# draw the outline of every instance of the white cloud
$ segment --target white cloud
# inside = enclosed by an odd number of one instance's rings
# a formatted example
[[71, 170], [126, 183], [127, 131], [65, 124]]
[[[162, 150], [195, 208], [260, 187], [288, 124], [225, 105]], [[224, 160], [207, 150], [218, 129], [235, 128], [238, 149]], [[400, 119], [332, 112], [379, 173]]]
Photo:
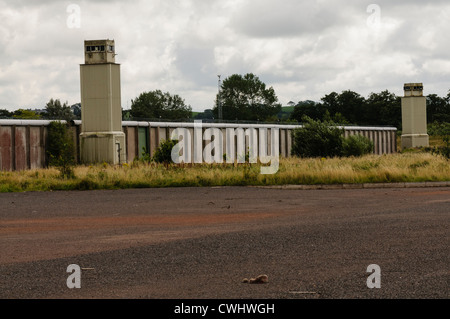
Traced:
[[[43, 107], [51, 97], [74, 103], [79, 102], [79, 65], [84, 62], [83, 41], [89, 39], [115, 38], [118, 55], [117, 62], [121, 64], [123, 108], [131, 105], [129, 101], [145, 91], [158, 89], [181, 95], [194, 110], [212, 108], [217, 90], [217, 75], [221, 74], [223, 78], [235, 73], [253, 72], [275, 90], [281, 103], [307, 99], [318, 100], [329, 92], [350, 89], [363, 95], [387, 89], [401, 95], [403, 83], [413, 81], [424, 82], [426, 92], [445, 95], [449, 89], [447, 56], [450, 46], [445, 35], [450, 31], [450, 6], [446, 0], [429, 1], [425, 4], [419, 1], [377, 1], [380, 11], [380, 22], [375, 29], [368, 21], [373, 15], [366, 9], [371, 2], [363, 3], [355, 0], [343, 1], [254, 0], [212, 1], [187, 0], [153, 1], [136, 0], [127, 2], [113, 1], [41, 1], [0, 1], [0, 108]], [[69, 28], [67, 6], [74, 3], [80, 7], [80, 28]]]
[[429, 60], [424, 63], [423, 66], [423, 70], [428, 73], [433, 74], [439, 75], [439, 76], [443, 75], [449, 77], [450, 77], [450, 61], [446, 60], [436, 59], [432, 59], [434, 60]]

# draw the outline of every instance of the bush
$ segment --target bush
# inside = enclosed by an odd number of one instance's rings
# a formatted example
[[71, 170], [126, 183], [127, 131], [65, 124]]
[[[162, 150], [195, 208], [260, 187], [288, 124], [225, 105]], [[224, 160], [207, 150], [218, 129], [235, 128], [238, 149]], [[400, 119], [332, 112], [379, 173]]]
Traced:
[[442, 137], [444, 145], [435, 147], [432, 149], [432, 153], [436, 154], [441, 155], [450, 160], [450, 135], [446, 135]]
[[364, 136], [357, 134], [359, 135], [351, 135], [344, 139], [343, 144], [343, 156], [361, 156], [372, 153], [374, 146], [373, 142], [368, 138]]
[[450, 159], [450, 123], [445, 122], [441, 123], [436, 122], [434, 123], [428, 127], [428, 132], [430, 136], [439, 136], [441, 137], [443, 142], [443, 146], [437, 147], [436, 147], [432, 150], [434, 154], [439, 154], [447, 158], [448, 159]]
[[51, 121], [48, 127], [48, 146], [47, 151], [48, 159], [49, 166], [57, 167], [60, 171], [62, 178], [74, 178], [73, 166], [75, 163], [75, 153], [73, 140], [70, 133], [69, 129], [66, 124], [61, 123], [56, 121]]
[[431, 136], [443, 136], [450, 135], [450, 123], [446, 122], [435, 122], [433, 123], [428, 125], [428, 134]]
[[157, 149], [156, 149], [154, 154], [152, 158], [152, 161], [159, 163], [170, 164], [168, 163], [173, 163], [171, 155], [173, 147], [177, 144], [178, 144], [178, 140], [176, 140], [169, 139], [161, 142]]
[[304, 123], [302, 128], [294, 130], [292, 134], [293, 140], [291, 155], [302, 157], [334, 157], [341, 156], [343, 151], [343, 144], [344, 140], [343, 136], [344, 130], [331, 121], [326, 121], [322, 122], [318, 120], [316, 121], [306, 116], [305, 115], [302, 119]]

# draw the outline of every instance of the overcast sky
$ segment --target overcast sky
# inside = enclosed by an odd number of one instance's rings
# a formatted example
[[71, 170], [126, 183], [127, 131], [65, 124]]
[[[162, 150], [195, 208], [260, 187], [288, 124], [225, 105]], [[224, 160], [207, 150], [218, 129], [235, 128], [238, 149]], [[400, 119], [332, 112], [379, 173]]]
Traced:
[[378, 93], [386, 89], [398, 95], [403, 95], [403, 83], [423, 81], [425, 94], [434, 93], [444, 97], [450, 88], [450, 2], [446, 0], [425, 1], [411, 0], [381, 1], [339, 0], [333, 1], [269, 0], [186, 0], [112, 1], [0, 0], [0, 109], [43, 108], [51, 97], [74, 104], [80, 102], [79, 64], [84, 63], [83, 40], [114, 39], [116, 43], [116, 62], [121, 64], [122, 107], [127, 109], [140, 93], [157, 89], [179, 95], [196, 111], [212, 108], [218, 88], [218, 74], [223, 79], [233, 74], [255, 73], [267, 86], [272, 86], [283, 105], [308, 99], [318, 101], [325, 95], [333, 91], [353, 90], [366, 97], [372, 92]]

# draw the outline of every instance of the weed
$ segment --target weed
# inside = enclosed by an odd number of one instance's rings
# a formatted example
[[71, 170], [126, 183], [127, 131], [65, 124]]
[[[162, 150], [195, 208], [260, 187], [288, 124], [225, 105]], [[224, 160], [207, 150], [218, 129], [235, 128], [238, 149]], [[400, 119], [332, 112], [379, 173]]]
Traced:
[[125, 169], [109, 165], [105, 168], [103, 164], [73, 167], [75, 177], [71, 179], [62, 179], [58, 168], [53, 168], [30, 171], [0, 172], [0, 192], [40, 191], [59, 190], [85, 190], [153, 187], [214, 186], [275, 185], [294, 184], [329, 184], [403, 182], [428, 181], [450, 181], [450, 162], [444, 156], [422, 152], [416, 153], [390, 154], [385, 156], [369, 155], [360, 157], [338, 158], [303, 158], [293, 157], [280, 159], [280, 168], [277, 174], [264, 176], [260, 174], [261, 163], [249, 164], [197, 164], [187, 165], [148, 163], [142, 163], [131, 165]]

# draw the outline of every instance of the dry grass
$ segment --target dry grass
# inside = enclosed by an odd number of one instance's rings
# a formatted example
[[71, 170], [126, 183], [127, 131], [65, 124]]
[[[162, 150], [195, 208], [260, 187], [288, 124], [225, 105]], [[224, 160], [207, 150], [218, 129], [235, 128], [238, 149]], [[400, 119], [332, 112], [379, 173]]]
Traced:
[[85, 166], [78, 166], [74, 168], [75, 178], [69, 179], [62, 179], [58, 170], [54, 168], [16, 172], [0, 172], [0, 192], [68, 190], [117, 189], [126, 188], [223, 186], [310, 184], [347, 184], [401, 182], [450, 181], [450, 161], [442, 157], [428, 153], [405, 153], [379, 156], [371, 155], [358, 158], [304, 159], [295, 158], [281, 159], [279, 173], [271, 175], [260, 175], [260, 165], [254, 164], [228, 165], [230, 164], [174, 165], [168, 167], [156, 164], [147, 164], [136, 162], [130, 165], [114, 166], [105, 165]]

